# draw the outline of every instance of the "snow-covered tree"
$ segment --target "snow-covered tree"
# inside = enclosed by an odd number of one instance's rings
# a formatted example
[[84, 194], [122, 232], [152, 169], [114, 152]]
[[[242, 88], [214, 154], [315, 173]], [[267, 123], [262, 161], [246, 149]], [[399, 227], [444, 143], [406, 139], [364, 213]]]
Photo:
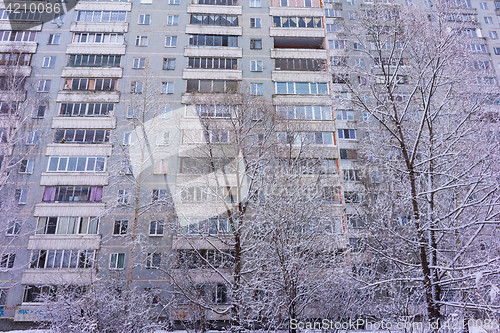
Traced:
[[352, 98], [344, 103], [363, 112], [365, 121], [357, 129], [363, 136], [360, 148], [365, 176], [366, 193], [364, 202], [358, 205], [361, 211], [366, 213], [365, 253], [369, 254], [368, 274], [355, 278], [366, 283], [365, 289], [378, 288], [384, 290], [379, 296], [380, 316], [399, 316], [425, 314], [428, 321], [444, 320], [453, 314], [465, 319], [469, 316], [498, 316], [498, 299], [488, 296], [488, 292], [495, 289], [498, 282], [500, 252], [495, 238], [498, 234], [498, 114], [492, 105], [498, 98], [498, 90], [489, 58], [472, 50], [471, 27], [466, 14], [460, 14], [446, 2], [429, 10], [376, 2], [357, 11], [358, 26], [353, 27], [351, 41], [359, 46], [350, 53], [351, 63], [349, 77], [342, 81], [350, 92]]

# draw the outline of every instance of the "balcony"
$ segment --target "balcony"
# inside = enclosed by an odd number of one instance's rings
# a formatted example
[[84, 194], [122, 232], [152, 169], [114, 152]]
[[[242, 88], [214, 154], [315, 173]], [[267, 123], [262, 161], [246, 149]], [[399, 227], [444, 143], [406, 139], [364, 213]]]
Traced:
[[234, 6], [212, 5], [205, 5], [193, 4], [189, 4], [187, 8], [187, 13], [196, 13], [219, 14], [242, 15], [242, 6]]
[[82, 186], [86, 185], [91, 186], [104, 186], [108, 185], [108, 181], [109, 175], [107, 172], [45, 172], [41, 174], [40, 183], [41, 186], [50, 186], [67, 185], [69, 184], [77, 186]]
[[34, 285], [65, 285], [69, 284], [76, 285], [89, 285], [92, 281], [92, 277], [96, 275], [96, 269], [89, 268], [85, 269], [28, 269], [24, 271], [21, 281], [21, 284]]
[[123, 44], [68, 44], [66, 52], [68, 54], [96, 54], [117, 55], [124, 55], [126, 52], [126, 46]]
[[323, 38], [326, 36], [326, 32], [324, 28], [292, 28], [270, 27], [270, 37], [292, 37], [313, 38]]
[[201, 79], [224, 80], [242, 80], [242, 70], [231, 70], [209, 69], [184, 69], [183, 74], [183, 79]]
[[205, 47], [187, 46], [184, 50], [184, 57], [210, 57], [231, 58], [242, 58], [243, 54], [242, 48], [232, 47]]
[[105, 77], [108, 78], [121, 78], [123, 75], [123, 68], [109, 67], [64, 67], [61, 74], [61, 77], [69, 78], [74, 77], [99, 78]]
[[66, 156], [82, 156], [86, 155], [91, 156], [110, 156], [112, 152], [112, 144], [107, 143], [99, 144], [71, 144], [67, 143], [63, 144], [51, 143], [46, 145], [46, 155], [51, 156], [49, 155], [57, 156], [55, 155]]
[[319, 49], [301, 49], [299, 48], [295, 49], [293, 48], [279, 49], [273, 48], [275, 49], [271, 49], [271, 58], [288, 58], [311, 59], [327, 59], [327, 51]]
[[132, 4], [131, 2], [115, 1], [108, 1], [110, 2], [104, 1], [81, 1], [76, 4], [74, 11], [87, 10], [104, 10], [127, 11], [131, 11]]
[[59, 102], [80, 102], [84, 101], [90, 103], [100, 102], [107, 103], [118, 103], [120, 100], [120, 93], [117, 91], [77, 91], [63, 90], [58, 93], [56, 101]]
[[199, 25], [186, 25], [186, 34], [198, 34], [221, 35], [234, 35], [241, 36], [243, 33], [242, 27], [238, 26], [221, 26]]
[[34, 216], [78, 216], [103, 216], [105, 209], [105, 203], [85, 203], [71, 202], [69, 203], [40, 203], [35, 205]]
[[87, 250], [95, 250], [100, 248], [101, 234], [61, 234], [55, 235], [51, 234], [49, 235], [36, 235], [30, 236], [28, 244], [28, 250], [42, 250], [47, 249], [70, 250], [74, 249]]
[[96, 32], [117, 33], [124, 33], [128, 32], [128, 22], [73, 22], [71, 25], [70, 31], [75, 32]]
[[316, 8], [312, 7], [269, 7], [269, 15], [274, 16], [315, 16], [322, 17], [324, 14], [324, 9], [319, 7]]
[[116, 127], [116, 117], [111, 116], [104, 116], [100, 117], [54, 117], [52, 123], [52, 128], [64, 128], [87, 129], [111, 129]]

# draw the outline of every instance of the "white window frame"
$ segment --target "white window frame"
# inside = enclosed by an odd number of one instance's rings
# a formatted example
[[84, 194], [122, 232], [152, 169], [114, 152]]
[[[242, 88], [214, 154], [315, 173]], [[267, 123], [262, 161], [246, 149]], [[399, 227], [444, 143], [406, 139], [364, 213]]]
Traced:
[[174, 92], [174, 82], [170, 81], [168, 82], [162, 82], [162, 88], [161, 93], [164, 94], [173, 94]]
[[[15, 198], [17, 202], [17, 204], [22, 205], [26, 204], [27, 202], [27, 198], [29, 194], [29, 189], [27, 188], [17, 188], [15, 191]], [[17, 194], [18, 192], [19, 194], [19, 195]]]
[[128, 205], [129, 203], [130, 195], [130, 191], [126, 189], [118, 189], [117, 194], [117, 202], [120, 204], [124, 205]]
[[[165, 224], [163, 220], [153, 220], [149, 222], [148, 235], [154, 237], [162, 237], [164, 234]], [[152, 228], [154, 229], [152, 234]], [[153, 225], [154, 223], [154, 227]]]
[[[112, 270], [123, 270], [125, 267], [125, 253], [112, 253], [110, 254], [109, 269]], [[123, 267], [118, 267], [119, 259], [121, 256], [123, 259]]]
[[54, 68], [55, 64], [56, 58], [55, 56], [45, 56], [43, 59], [42, 68]]
[[253, 72], [262, 72], [263, 70], [263, 61], [261, 60], [251, 60], [250, 63], [250, 70]]
[[140, 47], [147, 47], [148, 45], [148, 36], [143, 35], [140, 35], [136, 36], [135, 46]]
[[[20, 162], [20, 167], [18, 172], [22, 174], [32, 174], [34, 169], [35, 160], [33, 159], [22, 159]], [[24, 167], [24, 171], [22, 171], [23, 165]]]
[[[129, 220], [125, 219], [121, 219], [119, 220], [115, 220], [114, 224], [113, 225], [113, 236], [123, 236], [127, 234], [128, 224]], [[119, 233], [115, 233], [115, 229], [118, 224], [119, 228]], [[126, 226], [124, 229], [123, 226], [126, 225]]]
[[172, 47], [177, 47], [177, 36], [175, 35], [168, 35], [170, 36], [165, 36], [165, 47], [174, 48]]
[[263, 83], [251, 83], [250, 85], [251, 95], [253, 95], [258, 96], [263, 95]]
[[138, 25], [147, 25], [151, 24], [151, 14], [139, 14], [138, 19]]
[[9, 236], [14, 236], [20, 234], [21, 224], [21, 222], [17, 220], [13, 220], [8, 222], [8, 226], [6, 231], [6, 235]]
[[250, 0], [249, 7], [253, 8], [257, 8], [262, 6], [261, 0]]
[[26, 140], [25, 144], [28, 145], [36, 145], [38, 142], [41, 136], [41, 132], [39, 131], [32, 131], [34, 132], [29, 132], [26, 138]]
[[55, 33], [57, 34], [50, 34], [49, 37], [47, 44], [50, 45], [58, 45], [60, 44], [61, 34], [59, 33]]
[[39, 80], [37, 86], [37, 92], [49, 92], [51, 87], [51, 80], [47, 79], [42, 79], [44, 80]]
[[261, 18], [253, 17], [251, 18], [250, 19], [250, 25], [249, 23], [250, 28], [260, 28], [262, 27]]
[[178, 21], [179, 17], [178, 15], [169, 15], [167, 16], [166, 25], [173, 26], [174, 26], [178, 25]]
[[135, 69], [144, 69], [145, 67], [146, 58], [139, 57], [135, 57], [134, 59], [133, 57], [133, 63], [132, 68]]

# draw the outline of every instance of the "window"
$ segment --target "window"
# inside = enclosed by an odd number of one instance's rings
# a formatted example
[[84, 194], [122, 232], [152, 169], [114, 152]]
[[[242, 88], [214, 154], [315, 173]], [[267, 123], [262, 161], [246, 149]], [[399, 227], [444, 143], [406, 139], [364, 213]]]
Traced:
[[261, 60], [251, 60], [250, 64], [251, 70], [251, 71], [258, 72], [262, 72], [263, 70], [263, 61]]
[[353, 46], [354, 50], [363, 50], [363, 45], [359, 43], [355, 42], [354, 41]]
[[343, 171], [343, 176], [345, 181], [361, 181], [361, 177], [360, 170], [346, 169], [344, 170]]
[[151, 15], [149, 14], [140, 14], [138, 18], [138, 24], [141, 25], [149, 25], [151, 21]]
[[212, 14], [191, 14], [190, 19], [190, 24], [197, 25], [201, 25], [224, 26], [238, 26], [238, 15], [232, 15], [220, 14], [216, 15]]
[[91, 54], [93, 55], [85, 54], [71, 54], [68, 58], [68, 66], [71, 67], [120, 67], [121, 57], [120, 55], [101, 55]]
[[148, 36], [137, 36], [136, 39], [135, 45], [139, 47], [144, 47], [148, 46]]
[[31, 253], [31, 259], [30, 268], [92, 268], [94, 264], [95, 252], [94, 250], [33, 250]]
[[487, 24], [493, 24], [493, 20], [492, 17], [484, 17], [484, 22]]
[[262, 39], [251, 39], [250, 42], [250, 49], [258, 49], [258, 50], [262, 49]]
[[323, 22], [321, 17], [307, 17], [285, 16], [273, 16], [273, 27], [294, 28], [323, 28]]
[[2, 253], [0, 257], [0, 269], [6, 269], [13, 268], [15, 259], [15, 253]]
[[356, 130], [354, 129], [338, 129], [338, 135], [339, 139], [356, 139]]
[[251, 90], [251, 94], [254, 95], [263, 95], [263, 84], [261, 83], [251, 83], [250, 86]]
[[157, 135], [157, 145], [169, 145], [169, 132], [159, 132]]
[[361, 203], [362, 201], [362, 194], [357, 192], [351, 191], [345, 191], [344, 194], [346, 203]]
[[275, 60], [275, 70], [302, 71], [322, 71], [326, 69], [326, 62], [321, 59], [307, 59], [301, 58], [303, 59], [295, 58], [279, 58]]
[[119, 189], [118, 191], [117, 200], [119, 204], [125, 205], [129, 204], [129, 197], [130, 195], [129, 190], [123, 189]]
[[133, 64], [132, 68], [135, 69], [141, 69], [145, 68], [145, 66], [146, 58], [133, 58]]
[[166, 36], [165, 41], [165, 47], [176, 47], [177, 45], [177, 36]]
[[103, 186], [46, 186], [43, 194], [42, 201], [45, 202], [99, 202], [102, 200]]
[[252, 7], [261, 7], [261, 0], [250, 0], [250, 2], [249, 6]]
[[156, 220], [154, 221], [150, 221], [149, 230], [149, 235], [152, 236], [162, 236], [164, 232], [164, 224], [163, 220]]
[[276, 82], [275, 87], [276, 94], [287, 94], [310, 95], [328, 95], [328, 83], [310, 82]]
[[87, 90], [92, 91], [111, 91], [115, 90], [117, 79], [105, 78], [74, 78], [70, 79], [66, 79], [65, 84], [63, 90], [78, 90], [83, 91]]
[[118, 270], [119, 269], [123, 269], [124, 267], [125, 253], [114, 253], [110, 254], [110, 261], [109, 268], [112, 269]]
[[489, 38], [492, 39], [498, 39], [498, 35], [496, 31], [490, 31], [489, 34]]
[[20, 233], [21, 223], [18, 221], [9, 221], [6, 233], [7, 236], [12, 236], [17, 235]]
[[195, 35], [190, 35], [189, 40], [189, 46], [207, 46], [212, 47], [210, 46], [234, 47], [238, 47], [238, 36], [228, 35], [217, 35], [197, 34], [193, 34]]
[[363, 242], [364, 241], [360, 238], [349, 238], [349, 245], [352, 253], [353, 252], [362, 252], [364, 247]]
[[113, 231], [113, 235], [124, 235], [127, 233], [128, 221], [129, 220], [115, 220], [114, 225]]
[[98, 234], [99, 221], [100, 222], [98, 217], [77, 217], [73, 216], [69, 217], [39, 217], [36, 232], [36, 234], [56, 234], [60, 235], [75, 234]]
[[483, 10], [487, 10], [488, 8], [487, 3], [485, 2], [480, 2], [480, 8]]
[[169, 15], [167, 16], [167, 20], [166, 24], [169, 25], [178, 25], [178, 15]]
[[131, 93], [140, 94], [143, 92], [143, 82], [141, 81], [132, 81], [131, 84]]
[[97, 157], [75, 156], [62, 157], [54, 156], [50, 156], [47, 171], [50, 172], [101, 172], [105, 171], [106, 161], [106, 157]]
[[250, 28], [261, 28], [261, 18], [250, 18]]
[[45, 114], [46, 110], [47, 107], [45, 105], [41, 105], [37, 107], [33, 115], [33, 118], [43, 118]]
[[279, 143], [283, 144], [304, 145], [335, 145], [334, 136], [332, 132], [278, 132], [278, 139]]
[[167, 199], [167, 193], [168, 193], [166, 189], [154, 189], [152, 192], [152, 202], [162, 201], [166, 201]]
[[340, 155], [341, 159], [357, 159], [357, 152], [356, 150], [348, 149], [340, 149]]
[[354, 111], [350, 110], [337, 110], [336, 113], [336, 119], [339, 120], [354, 120]]
[[204, 57], [200, 58], [196, 57], [190, 57], [188, 60], [188, 68], [216, 69], [238, 69], [237, 62], [237, 58], [208, 58]]
[[105, 142], [109, 142], [110, 130], [105, 130], [75, 129], [59, 129], [55, 131], [54, 139], [54, 143], [70, 143], [93, 144], [99, 144]]
[[238, 88], [238, 81], [232, 80], [200, 80], [188, 79], [186, 86], [186, 92], [190, 93], [191, 92], [202, 92], [217, 93], [232, 92], [236, 92]]
[[131, 132], [132, 133], [124, 133], [124, 137], [123, 142], [124, 145], [129, 145], [135, 142], [136, 140], [136, 136], [135, 134]]
[[34, 162], [36, 162], [32, 159], [23, 159], [20, 164], [19, 173], [32, 174], [33, 172], [34, 166]]
[[178, 5], [180, 4], [180, 0], [169, 0], [169, 4], [172, 5]]
[[342, 17], [342, 11], [339, 9], [325, 9], [325, 16], [328, 17], [333, 17], [337, 18]]
[[320, 105], [282, 105], [276, 107], [279, 115], [286, 119], [307, 120], [332, 120], [332, 111], [330, 106]]
[[48, 44], [51, 45], [58, 45], [60, 44], [60, 40], [61, 34], [51, 34], [49, 35]]
[[39, 80], [38, 83], [37, 88], [37, 92], [49, 92], [50, 90], [51, 84], [51, 80]]
[[151, 269], [160, 268], [161, 262], [161, 253], [149, 253], [147, 254], [146, 263], [146, 269]]
[[164, 94], [173, 94], [174, 92], [174, 82], [162, 82], [162, 88], [161, 93]]
[[76, 21], [79, 22], [126, 22], [126, 11], [92, 10], [78, 10]]
[[42, 67], [45, 68], [53, 68], [55, 64], [56, 57], [52, 56], [46, 56], [48, 57], [44, 57], [43, 60]]
[[0, 290], [0, 306], [5, 306], [6, 304], [8, 289], [4, 288], [3, 288], [1, 289]]
[[26, 145], [33, 145], [37, 144], [40, 138], [41, 134], [41, 132], [39, 131], [35, 131], [29, 133], [26, 139]]
[[346, 41], [344, 40], [328, 40], [328, 44], [330, 49], [345, 49], [345, 45]]
[[163, 70], [175, 70], [176, 59], [174, 58], [163, 58]]
[[493, 48], [495, 55], [500, 55], [500, 47], [495, 47]]
[[80, 33], [74, 33], [72, 43], [98, 44], [124, 44], [124, 35], [116, 33], [93, 33], [84, 32]]
[[26, 204], [28, 195], [29, 193], [29, 189], [25, 188], [23, 189], [16, 189], [15, 192], [15, 201], [19, 204]]

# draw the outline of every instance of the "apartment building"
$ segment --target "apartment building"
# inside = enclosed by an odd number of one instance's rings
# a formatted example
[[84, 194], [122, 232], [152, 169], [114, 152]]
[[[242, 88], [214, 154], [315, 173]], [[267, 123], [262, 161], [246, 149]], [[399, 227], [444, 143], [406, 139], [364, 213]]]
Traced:
[[[133, 208], [161, 201], [172, 189], [168, 185], [189, 183], [192, 176], [183, 172], [191, 145], [198, 142], [188, 134], [200, 129], [197, 115], [205, 113], [223, 119], [230, 115], [221, 93], [231, 93], [243, 87], [252, 95], [261, 96], [279, 110], [285, 111], [297, 130], [330, 160], [332, 196], [331, 206], [338, 214], [339, 248], [347, 248], [346, 239], [355, 244], [363, 224], [351, 207], [362, 190], [361, 171], [356, 165], [356, 150], [364, 135], [357, 129], [357, 124], [368, 119], [368, 115], [337, 101], [350, 97], [338, 76], [347, 74], [345, 68], [357, 48], [346, 39], [344, 26], [356, 24], [355, 10], [370, 1], [272, 0], [180, 0], [82, 1], [64, 15], [24, 31], [12, 31], [6, 10], [0, 10], [0, 47], [2, 66], [17, 65], [28, 79], [28, 99], [35, 95], [45, 103], [36, 107], [24, 145], [32, 146], [15, 172], [16, 182], [10, 190], [15, 213], [8, 217], [8, 228], [0, 237], [3, 246], [0, 267], [0, 326], [34, 321], [41, 311], [35, 297], [49, 285], [87, 285], [101, 277], [119, 276], [148, 289], [169, 290], [169, 281], [153, 268], [168, 260], [160, 255], [166, 251], [189, 250], [184, 237], [178, 237], [165, 228], [166, 219], [174, 218], [186, 221], [182, 228], [196, 240], [197, 222], [209, 220], [215, 233], [228, 232], [227, 222], [195, 186], [178, 190], [180, 198], [174, 205], [182, 214], [155, 207], [149, 217], [139, 218]], [[500, 2], [467, 0], [456, 4], [471, 20], [471, 44], [496, 72], [496, 81], [500, 72], [499, 14]], [[134, 132], [139, 119], [154, 133], [157, 146], [175, 147], [176, 152], [167, 151], [151, 169], [139, 188], [134, 182], [141, 159], [134, 161], [134, 154], [128, 154], [136, 139]], [[221, 280], [202, 281], [221, 306], [228, 302]], [[217, 142], [226, 143], [229, 136], [223, 132], [212, 133]], [[430, 7], [438, 3], [412, 0], [415, 6]], [[197, 242], [197, 249], [211, 251], [209, 243]], [[131, 237], [141, 238], [140, 250], [132, 245]], [[165, 182], [166, 174], [178, 174]], [[225, 199], [235, 193], [223, 193]]]

